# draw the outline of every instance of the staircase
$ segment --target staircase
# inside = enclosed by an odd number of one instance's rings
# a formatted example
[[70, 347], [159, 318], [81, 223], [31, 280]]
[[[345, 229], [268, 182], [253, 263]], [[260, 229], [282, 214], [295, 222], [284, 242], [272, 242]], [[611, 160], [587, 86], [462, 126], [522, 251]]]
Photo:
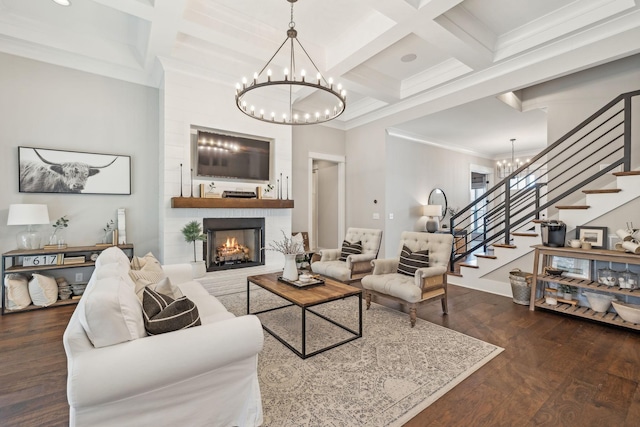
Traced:
[[[453, 215], [450, 221], [450, 230], [465, 229], [470, 235], [479, 236], [468, 244], [466, 252], [452, 254], [449, 283], [511, 297], [511, 289], [508, 272], [517, 266], [524, 271], [531, 271], [533, 265], [532, 246], [541, 243], [539, 217], [551, 210], [550, 216], [565, 223], [568, 237], [573, 236], [575, 228], [588, 223], [615, 209], [640, 197], [640, 171], [631, 171], [631, 102], [633, 97], [640, 95], [640, 91], [621, 94], [533, 158], [530, 164], [523, 165], [479, 198]], [[479, 206], [486, 213], [477, 219]], [[494, 249], [491, 255], [485, 253], [486, 248]], [[621, 167], [624, 172], [613, 172]]]
[[[510, 245], [498, 243], [490, 245], [494, 250], [494, 255], [475, 254], [475, 260], [470, 262], [459, 262], [460, 273], [448, 275], [448, 283], [510, 297], [512, 296], [508, 273], [500, 274], [500, 278], [489, 278], [493, 273], [512, 263], [521, 265], [522, 271], [531, 271], [533, 264], [533, 259], [531, 246], [541, 244], [540, 229], [539, 221], [534, 220], [528, 223], [528, 228], [534, 228], [534, 232], [517, 232], [511, 233], [512, 239]], [[640, 198], [640, 171], [629, 171], [631, 172], [614, 173], [616, 187], [593, 190], [583, 190], [584, 198], [574, 205], [568, 205], [563, 209], [559, 209], [557, 219], [565, 223], [567, 227], [567, 237], [573, 236], [574, 230], [577, 226], [584, 225], [617, 208]]]

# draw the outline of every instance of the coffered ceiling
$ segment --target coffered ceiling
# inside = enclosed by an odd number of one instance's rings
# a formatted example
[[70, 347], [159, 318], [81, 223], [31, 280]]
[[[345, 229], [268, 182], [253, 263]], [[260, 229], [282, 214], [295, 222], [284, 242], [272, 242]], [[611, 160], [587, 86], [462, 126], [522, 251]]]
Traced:
[[[347, 111], [332, 124], [345, 130], [380, 119], [391, 120], [394, 131], [430, 141], [447, 143], [462, 147], [470, 141], [457, 124], [446, 125], [453, 117], [483, 115], [484, 120], [476, 120], [485, 141], [468, 148], [492, 157], [509, 150], [508, 137], [491, 133], [507, 114], [534, 130], [542, 124], [542, 131], [531, 131], [531, 146], [545, 143], [544, 113], [509, 110], [493, 96], [638, 53], [640, 49], [640, 8], [635, 0], [298, 0], [293, 7], [298, 37], [324, 74], [344, 84], [348, 91]], [[0, 51], [144, 85], [159, 86], [163, 67], [174, 67], [230, 86], [229, 104], [233, 105], [233, 88], [242, 76], [250, 76], [264, 65], [285, 38], [290, 19], [290, 3], [285, 0], [71, 0], [72, 6], [62, 7], [49, 0], [0, 0]], [[314, 102], [301, 92], [299, 102]]]

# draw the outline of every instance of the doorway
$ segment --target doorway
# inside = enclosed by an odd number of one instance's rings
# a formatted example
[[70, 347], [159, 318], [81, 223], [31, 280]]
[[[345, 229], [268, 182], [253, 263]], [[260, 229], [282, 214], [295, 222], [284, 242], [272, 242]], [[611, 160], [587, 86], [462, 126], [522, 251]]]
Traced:
[[338, 248], [345, 234], [345, 166], [344, 157], [310, 152], [309, 157], [310, 174], [309, 181], [309, 233], [310, 247], [314, 249]]

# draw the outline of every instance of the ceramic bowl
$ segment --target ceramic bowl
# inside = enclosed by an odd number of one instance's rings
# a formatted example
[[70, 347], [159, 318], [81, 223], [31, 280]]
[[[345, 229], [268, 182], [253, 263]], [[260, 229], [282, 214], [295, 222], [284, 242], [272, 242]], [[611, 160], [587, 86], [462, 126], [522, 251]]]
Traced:
[[618, 301], [613, 301], [612, 303], [614, 308], [620, 317], [624, 320], [631, 323], [638, 324], [640, 323], [640, 305], [626, 303]]
[[569, 243], [572, 248], [580, 248], [582, 246], [582, 242], [579, 240], [573, 239], [575, 240], [570, 240]]
[[560, 269], [552, 267], [546, 267], [545, 270], [547, 274], [555, 276], [560, 276], [565, 270]]
[[592, 310], [598, 312], [606, 312], [612, 304], [612, 301], [615, 301], [615, 297], [612, 295], [599, 294], [590, 292], [585, 292], [583, 293], [586, 297]]
[[299, 276], [299, 281], [300, 281], [304, 283], [311, 281], [313, 278], [313, 276], [308, 274], [302, 274], [300, 275]]

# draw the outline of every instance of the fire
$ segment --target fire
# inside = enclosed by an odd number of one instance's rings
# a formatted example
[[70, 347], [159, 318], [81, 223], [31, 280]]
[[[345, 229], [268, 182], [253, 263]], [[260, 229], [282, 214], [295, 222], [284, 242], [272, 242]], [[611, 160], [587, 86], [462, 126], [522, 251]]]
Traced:
[[235, 237], [231, 237], [233, 238], [227, 238], [226, 242], [224, 246], [227, 249], [231, 248], [235, 249], [239, 246]]

